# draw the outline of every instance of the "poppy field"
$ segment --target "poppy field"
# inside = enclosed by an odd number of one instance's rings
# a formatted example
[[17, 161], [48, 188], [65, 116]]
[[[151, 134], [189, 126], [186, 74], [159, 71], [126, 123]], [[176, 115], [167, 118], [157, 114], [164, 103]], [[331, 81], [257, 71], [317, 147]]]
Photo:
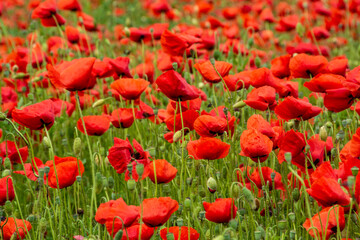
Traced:
[[360, 63], [360, 0], [354, 0], [115, 0], [0, 0], [0, 240], [105, 240], [110, 239], [121, 240], [253, 240], [360, 239]]

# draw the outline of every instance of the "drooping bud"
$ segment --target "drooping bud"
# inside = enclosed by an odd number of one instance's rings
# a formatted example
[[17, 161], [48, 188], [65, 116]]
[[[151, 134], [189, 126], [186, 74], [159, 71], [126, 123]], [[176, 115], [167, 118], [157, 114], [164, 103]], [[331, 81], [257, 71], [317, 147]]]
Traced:
[[245, 102], [241, 100], [241, 101], [236, 102], [233, 106], [233, 108], [240, 108], [240, 109], [246, 106], [246, 103]]
[[320, 138], [322, 141], [326, 141], [328, 136], [328, 134], [325, 126], [322, 126], [320, 129], [319, 136], [320, 134]]
[[217, 182], [214, 178], [210, 177], [207, 182], [207, 184], [208, 190], [212, 193], [216, 192], [217, 188]]

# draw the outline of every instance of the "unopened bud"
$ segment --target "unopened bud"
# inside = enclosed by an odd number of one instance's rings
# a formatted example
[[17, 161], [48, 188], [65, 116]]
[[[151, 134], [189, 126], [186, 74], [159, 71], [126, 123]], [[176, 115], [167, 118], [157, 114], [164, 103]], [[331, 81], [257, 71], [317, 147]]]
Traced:
[[130, 191], [131, 191], [135, 190], [136, 184], [135, 180], [133, 179], [129, 179], [127, 182], [127, 186]]
[[75, 155], [75, 156], [79, 156], [81, 151], [81, 147], [82, 143], [80, 138], [78, 137], [77, 136], [74, 140], [73, 147], [73, 151]]
[[355, 166], [351, 168], [352, 173], [354, 177], [356, 177], [359, 171], [359, 168]]
[[11, 175], [11, 170], [7, 169], [6, 169], [2, 172], [2, 176], [1, 177], [3, 178], [7, 176]]
[[173, 136], [173, 142], [175, 142], [179, 141], [182, 137], [182, 131], [180, 130], [178, 131], [176, 131]]
[[144, 171], [144, 165], [140, 163], [137, 163], [136, 167], [136, 171], [139, 177], [139, 179], [141, 179]]
[[233, 108], [242, 108], [246, 106], [246, 103], [245, 102], [241, 100], [242, 101], [236, 102], [233, 106]]
[[208, 190], [212, 193], [216, 192], [217, 188], [217, 182], [214, 178], [210, 177], [207, 182], [207, 184]]
[[50, 140], [46, 135], [43, 139], [43, 143], [46, 148], [49, 149], [51, 148], [51, 144]]
[[102, 106], [105, 104], [106, 104], [106, 100], [104, 99], [100, 99], [96, 101], [95, 101], [92, 106], [92, 108], [94, 108]]
[[327, 131], [325, 126], [322, 126], [320, 129], [319, 136], [320, 134], [320, 138], [322, 141], [326, 141], [328, 136]]

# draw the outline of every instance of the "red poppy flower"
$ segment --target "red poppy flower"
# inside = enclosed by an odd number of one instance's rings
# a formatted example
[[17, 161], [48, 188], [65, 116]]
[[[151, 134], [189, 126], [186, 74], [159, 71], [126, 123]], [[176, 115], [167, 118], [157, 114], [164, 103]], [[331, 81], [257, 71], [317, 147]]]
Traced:
[[0, 157], [4, 158], [3, 159], [3, 164], [6, 156], [7, 157], [10, 159], [10, 160], [12, 164], [18, 163], [21, 164], [22, 162], [26, 162], [28, 157], [28, 146], [20, 148], [15, 142], [13, 142], [8, 140], [3, 142], [0, 145]]
[[327, 68], [328, 72], [334, 74], [344, 76], [346, 75], [346, 71], [348, 67], [348, 59], [344, 56], [339, 56], [337, 57], [336, 57], [330, 61], [329, 62]]
[[[102, 115], [98, 116], [94, 115], [95, 116], [84, 116], [82, 120], [81, 117], [77, 122], [77, 127], [81, 132], [85, 134], [84, 125], [85, 123], [85, 126], [87, 135], [94, 136], [100, 136], [102, 135], [109, 129], [110, 125], [110, 117], [106, 115]], [[83, 123], [84, 120], [84, 124]]]
[[39, 130], [45, 127], [48, 129], [54, 124], [55, 117], [54, 112], [54, 108], [52, 100], [44, 100], [44, 101], [30, 105], [21, 109], [13, 109], [12, 114], [13, 120], [19, 124], [32, 130]]
[[214, 203], [203, 202], [203, 206], [206, 212], [205, 215], [206, 219], [212, 222], [219, 223], [226, 223], [230, 222], [230, 220], [235, 218], [236, 217], [237, 207], [236, 208], [234, 199], [230, 198], [217, 198]]
[[[323, 209], [312, 217], [312, 224], [309, 218], [304, 222], [303, 226], [308, 232], [311, 236], [317, 239], [329, 239], [331, 235], [335, 234], [339, 226], [341, 232], [345, 227], [345, 223], [344, 208], [338, 205], [334, 207], [328, 207]], [[310, 229], [314, 227], [317, 229]]]
[[161, 36], [161, 46], [165, 53], [166, 53], [172, 56], [183, 56], [183, 55], [185, 51], [188, 46], [187, 42], [176, 34], [168, 30], [165, 30]]
[[114, 146], [109, 149], [108, 159], [111, 164], [118, 174], [126, 172], [126, 178], [130, 178], [128, 168], [127, 170], [127, 166], [130, 162], [133, 165], [132, 178], [137, 181], [139, 177], [136, 171], [136, 166], [138, 162], [144, 165], [144, 172], [142, 176], [142, 179], [146, 178], [149, 173], [149, 153], [144, 151], [141, 145], [133, 138], [133, 148], [128, 140], [123, 140], [118, 138], [114, 138]]
[[[172, 233], [174, 236], [174, 240], [197, 240], [200, 238], [200, 234], [194, 229], [190, 227], [182, 226], [181, 228], [179, 227], [175, 227], [165, 228], [161, 230], [160, 231], [160, 236], [162, 240], [166, 240], [168, 239], [167, 236], [168, 233]], [[180, 234], [180, 238], [179, 236]]]
[[118, 57], [114, 59], [109, 58], [105, 57], [103, 60], [104, 63], [108, 63], [110, 64], [112, 68], [118, 76], [124, 76], [128, 78], [132, 78], [132, 76], [129, 69], [129, 65], [130, 59], [127, 57]]
[[286, 55], [274, 58], [271, 62], [271, 71], [273, 74], [275, 76], [279, 78], [285, 78], [290, 76], [290, 72], [289, 65], [291, 57], [291, 55], [287, 54], [289, 55]]
[[63, 25], [65, 24], [65, 20], [62, 16], [57, 13], [57, 9], [56, 2], [55, 0], [46, 0], [38, 5], [34, 10], [32, 13], [31, 18], [34, 19], [41, 19], [41, 22], [43, 26], [47, 27], [51, 27], [59, 25]]
[[12, 217], [2, 220], [0, 226], [2, 230], [2, 235], [4, 239], [4, 240], [8, 240], [13, 239], [12, 237], [16, 232], [17, 236], [16, 239], [23, 239], [25, 238], [27, 234], [31, 229], [32, 228], [31, 223], [26, 220], [20, 219], [16, 219]]
[[140, 208], [142, 208], [143, 213], [142, 218], [143, 221], [147, 226], [152, 227], [157, 227], [161, 226], [168, 221], [171, 216], [174, 212], [178, 210], [179, 206], [177, 201], [172, 199], [169, 197], [158, 197], [160, 198], [156, 198], [144, 199]]
[[82, 9], [81, 5], [78, 0], [59, 0], [58, 3], [58, 5], [59, 9], [73, 11], [81, 11]]
[[6, 202], [7, 201], [12, 201], [15, 197], [15, 196], [12, 179], [10, 176], [5, 176], [7, 177], [0, 178], [0, 206], [3, 206]]
[[[262, 189], [263, 184], [262, 179], [264, 180], [264, 185], [268, 184], [269, 188], [270, 191], [276, 189], [284, 190], [284, 186], [283, 186], [281, 174], [272, 169], [268, 167], [261, 167], [261, 171], [262, 177], [261, 176], [258, 168], [256, 168], [254, 172], [251, 174], [250, 179], [255, 183], [258, 188], [258, 189]], [[273, 181], [271, 176], [273, 172], [275, 175], [274, 181]]]
[[67, 38], [69, 42], [74, 43], [78, 43], [80, 39], [80, 32], [77, 28], [70, 26], [66, 26], [65, 30], [66, 38]]
[[[95, 217], [96, 221], [101, 224], [105, 224], [106, 228], [110, 235], [115, 236], [118, 231], [122, 229], [122, 227], [130, 227], [136, 220], [140, 217], [139, 208], [135, 206], [127, 205], [123, 199], [121, 198], [115, 200], [111, 200], [105, 203], [101, 203], [97, 210]], [[124, 222], [124, 226], [123, 225]]]
[[250, 85], [251, 85], [256, 88], [259, 88], [264, 86], [268, 86], [272, 87], [276, 89], [279, 87], [279, 83], [277, 79], [273, 76], [272, 72], [267, 68], [260, 68], [252, 71], [251, 70], [250, 79]]
[[318, 203], [320, 205], [323, 207], [329, 207], [334, 205], [337, 204], [344, 206], [349, 205], [350, 203], [350, 199], [349, 195], [345, 193], [340, 185], [337, 180], [333, 179], [334, 178], [321, 177], [321, 178], [312, 183], [311, 188], [307, 189], [306, 188], [307, 193], [315, 199]]
[[[193, 110], [187, 110], [187, 111], [180, 113], [177, 114], [166, 119], [165, 121], [167, 128], [171, 131], [178, 131], [182, 129], [182, 125], [184, 125], [185, 131], [192, 130], [194, 129], [194, 124], [195, 120], [199, 117], [199, 113], [197, 111]], [[175, 121], [175, 125], [174, 127], [174, 123]]]
[[217, 135], [221, 135], [226, 131], [228, 130], [228, 124], [227, 120], [221, 117], [217, 116], [205, 115], [201, 115], [195, 120], [194, 125], [193, 125], [196, 132], [202, 137], [214, 137]]
[[220, 61], [215, 61], [215, 65], [213, 66], [211, 62], [209, 60], [202, 63], [198, 63], [194, 64], [194, 68], [196, 68], [200, 73], [204, 79], [205, 80], [211, 83], [216, 83], [220, 82], [222, 78], [228, 75], [232, 67], [232, 64], [226, 62]]
[[349, 108], [353, 103], [355, 99], [353, 96], [352, 92], [350, 91], [346, 88], [341, 88], [337, 89], [331, 89], [326, 91], [326, 95], [324, 97], [324, 106], [329, 110], [335, 112], [340, 112]]
[[95, 21], [93, 17], [83, 12], [79, 11], [77, 13], [78, 18], [82, 18], [82, 21], [78, 21], [79, 25], [84, 27], [86, 31], [97, 31], [98, 29], [97, 24], [96, 26]]
[[149, 173], [149, 177], [153, 183], [168, 183], [173, 180], [176, 176], [178, 170], [174, 167], [167, 161], [163, 159], [157, 159], [159, 160], [155, 160], [149, 164], [149, 168], [150, 172]]
[[278, 155], [278, 159], [281, 164], [284, 160], [285, 162], [284, 153], [289, 152], [291, 153], [292, 159], [292, 163], [294, 163], [295, 162], [297, 158], [304, 158], [305, 156], [303, 152], [305, 148], [306, 144], [304, 137], [304, 134], [299, 132], [295, 132], [292, 128], [291, 130], [286, 132], [284, 136], [280, 141], [279, 146], [280, 150]]
[[315, 76], [320, 73], [324, 71], [327, 66], [328, 62], [326, 58], [322, 56], [315, 56], [304, 54], [302, 53], [297, 55], [290, 60], [289, 66], [291, 74], [292, 77], [297, 78], [309, 78], [311, 74], [311, 76]]
[[134, 121], [133, 110], [130, 108], [121, 108], [114, 110], [111, 114], [111, 124], [117, 128], [128, 128], [132, 125]]
[[179, 101], [177, 100], [184, 101], [199, 98], [199, 94], [193, 89], [191, 85], [187, 83], [185, 79], [177, 72], [173, 70], [171, 70], [162, 74], [157, 78], [156, 83], [162, 93], [172, 100], [175, 101]]
[[276, 106], [277, 105], [276, 98], [276, 90], [272, 87], [268, 86], [264, 86], [259, 88], [255, 88], [247, 95], [247, 99], [243, 101], [252, 108], [259, 110], [264, 111], [268, 109], [273, 110]]
[[251, 129], [251, 128], [255, 129], [259, 132], [271, 139], [273, 139], [277, 135], [273, 128], [271, 127], [270, 123], [265, 120], [262, 116], [258, 114], [254, 114], [248, 119], [247, 124], [247, 129]]
[[250, 85], [250, 77], [251, 71], [245, 71], [232, 75], [228, 75], [223, 78], [226, 85], [230, 92], [231, 91], [237, 91], [243, 89], [243, 88], [248, 89]]
[[59, 183], [59, 189], [65, 188], [70, 186], [76, 181], [76, 177], [83, 174], [84, 170], [84, 167], [82, 161], [74, 157], [65, 157], [63, 158], [55, 156], [55, 162], [56, 170], [57, 174], [55, 174], [54, 161], [52, 160], [45, 162], [45, 166], [51, 167], [48, 175], [48, 179], [47, 180], [45, 175], [45, 183], [49, 182], [48, 183], [51, 188], [57, 188]]
[[298, 99], [297, 99], [291, 96], [287, 97], [285, 100], [278, 104], [278, 105], [275, 109], [275, 113], [281, 118], [287, 120], [294, 119], [303, 120], [307, 120], [314, 117], [318, 115], [322, 110], [320, 107], [314, 106], [305, 99], [306, 100]]
[[205, 137], [201, 137], [199, 140], [191, 141], [189, 141], [187, 146], [188, 154], [193, 158], [197, 160], [202, 159], [212, 160], [225, 158], [228, 154], [230, 149], [230, 145], [221, 141], [220, 139], [214, 138]]
[[253, 128], [251, 128], [251, 129], [243, 131], [240, 140], [241, 151], [240, 155], [248, 157], [250, 157], [253, 161], [258, 162], [258, 161], [263, 162], [267, 159], [273, 147], [273, 143], [269, 138]]
[[53, 98], [55, 99], [51, 99], [53, 103], [54, 113], [56, 117], [60, 117], [62, 114], [65, 109], [66, 114], [70, 117], [75, 110], [75, 105], [69, 102], [61, 100], [62, 99], [57, 99]]
[[122, 78], [118, 80], [117, 80], [110, 85], [112, 89], [116, 90], [120, 95], [126, 99], [131, 100], [135, 100], [139, 98], [140, 96], [145, 90], [150, 83], [147, 81], [143, 79]]
[[38, 169], [42, 168], [46, 167], [45, 166], [41, 160], [39, 158], [35, 157], [34, 158], [32, 161], [32, 163], [25, 163], [24, 166], [24, 170], [14, 171], [13, 172], [17, 174], [20, 174], [27, 177], [28, 178], [32, 181], [36, 181], [38, 178]]
[[93, 88], [96, 82], [96, 78], [92, 74], [92, 70], [95, 62], [95, 58], [82, 58], [78, 59], [75, 59], [69, 62], [64, 62], [56, 67], [55, 68], [50, 64], [47, 65], [48, 75], [51, 82], [55, 87], [60, 88], [64, 88], [70, 91], [80, 91]]
[[17, 97], [17, 92], [11, 87], [1, 87], [1, 101], [4, 105], [4, 103], [13, 102], [17, 102], [18, 96]]
[[150, 240], [152, 237], [154, 233], [154, 229], [153, 227], [149, 227], [145, 224], [136, 224], [131, 225], [133, 226], [127, 227], [125, 231], [123, 231], [123, 236], [121, 240], [139, 240], [139, 236], [140, 228], [141, 228], [141, 240]]
[[343, 88], [343, 83], [346, 79], [344, 77], [340, 75], [330, 74], [319, 74], [314, 77], [308, 82], [305, 82], [304, 85], [306, 87], [311, 91], [316, 92], [321, 92], [325, 94], [326, 90]]

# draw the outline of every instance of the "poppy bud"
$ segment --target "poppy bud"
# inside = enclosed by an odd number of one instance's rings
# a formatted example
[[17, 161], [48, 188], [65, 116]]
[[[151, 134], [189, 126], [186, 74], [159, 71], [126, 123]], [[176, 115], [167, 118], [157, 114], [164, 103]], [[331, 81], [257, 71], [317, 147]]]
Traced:
[[51, 148], [51, 143], [48, 137], [45, 136], [43, 139], [43, 143], [46, 148], [49, 149]]
[[329, 129], [331, 128], [333, 124], [330, 122], [328, 122], [324, 125]]
[[251, 37], [250, 39], [249, 37], [248, 43], [248, 47], [251, 48], [252, 47], [254, 43], [254, 39]]
[[238, 227], [238, 221], [236, 219], [232, 219], [231, 221], [230, 219], [229, 226], [236, 231]]
[[167, 232], [166, 239], [169, 240], [175, 240], [174, 235], [174, 234], [169, 232], [168, 234]]
[[12, 209], [12, 205], [10, 201], [8, 200], [5, 202], [4, 209], [7, 214], [7, 215], [11, 215]]
[[297, 34], [301, 37], [304, 35], [305, 31], [305, 29], [303, 25], [299, 22], [298, 22], [296, 26], [296, 30]]
[[352, 173], [354, 177], [356, 177], [359, 171], [359, 168], [355, 166], [351, 168]]
[[205, 213], [205, 211], [201, 211], [200, 213], [199, 211], [199, 216], [200, 220], [204, 220], [205, 216], [206, 211]]
[[279, 229], [283, 231], [284, 230], [287, 228], [287, 221], [285, 220], [280, 220], [280, 222], [279, 220], [277, 224], [279, 228]]
[[348, 176], [347, 181], [348, 185], [350, 188], [354, 185], [355, 181], [355, 177], [353, 176]]
[[114, 178], [110, 176], [108, 179], [108, 188], [113, 189], [115, 184], [114, 182]]
[[294, 222], [296, 217], [296, 214], [292, 212], [291, 211], [288, 215], [288, 216], [290, 220], [290, 221]]
[[12, 69], [14, 73], [15, 72], [16, 73], [19, 69], [18, 65], [14, 65]]
[[0, 121], [4, 121], [6, 118], [6, 114], [5, 114], [1, 112], [0, 115]]
[[129, 179], [127, 182], [127, 186], [130, 191], [131, 191], [135, 190], [136, 184], [135, 180], [133, 179]]
[[286, 152], [284, 155], [286, 161], [290, 164], [292, 159], [292, 157], [291, 152]]
[[233, 106], [233, 108], [239, 108], [240, 109], [246, 106], [245, 102], [241, 100], [241, 101], [236, 102]]
[[7, 176], [11, 175], [11, 170], [7, 169], [5, 169], [2, 173], [2, 178], [6, 177]]
[[130, 32], [129, 28], [125, 27], [124, 32], [126, 37], [130, 37]]
[[[17, 79], [23, 79], [27, 77], [27, 74], [21, 72], [19, 73], [18, 73], [12, 78]], [[23, 92], [25, 92], [24, 90]], [[25, 89], [26, 91], [26, 88]]]
[[189, 210], [190, 209], [192, 204], [191, 203], [191, 199], [190, 198], [186, 198], [184, 202], [184, 204], [185, 208]]
[[261, 65], [261, 59], [257, 56], [255, 59], [255, 66], [259, 68]]
[[198, 193], [200, 197], [205, 197], [206, 195], [206, 194], [202, 186], [199, 186]]
[[182, 138], [182, 131], [180, 130], [176, 132], [175, 133], [173, 136], [173, 142], [176, 142]]
[[4, 165], [5, 169], [11, 169], [11, 162], [9, 158], [7, 156], [4, 160]]
[[276, 175], [276, 173], [275, 172], [271, 172], [270, 176], [272, 181], [273, 182], [274, 182]]
[[215, 58], [211, 58], [210, 61], [210, 62], [215, 68]]
[[80, 183], [82, 179], [82, 177], [81, 176], [77, 176], [76, 179], [77, 182]]
[[178, 66], [177, 62], [173, 62], [172, 65], [173, 68], [176, 72], [178, 68]]
[[73, 151], [75, 155], [75, 156], [79, 156], [81, 151], [81, 145], [82, 143], [80, 138], [78, 137], [77, 136], [74, 140], [73, 145]]
[[127, 170], [129, 171], [129, 175], [132, 175], [133, 166], [130, 162], [127, 166]]
[[208, 190], [212, 193], [216, 192], [217, 188], [217, 182], [214, 178], [210, 177], [207, 182], [207, 184]]
[[92, 104], [92, 108], [94, 108], [102, 106], [105, 104], [106, 104], [106, 100], [104, 99], [100, 99], [96, 101]]
[[182, 227], [184, 222], [185, 221], [181, 218], [178, 218], [177, 221], [177, 226]]
[[262, 232], [257, 230], [257, 231], [254, 232], [255, 236], [255, 240], [261, 240], [262, 238]]
[[240, 190], [240, 186], [237, 184], [233, 184], [230, 189], [230, 195], [231, 197], [236, 199], [239, 198], [241, 189]]
[[142, 176], [144, 171], [144, 165], [140, 163], [139, 162], [136, 166], [136, 171], [139, 177], [139, 180]]
[[214, 53], [214, 58], [217, 60], [219, 60], [221, 56], [221, 52], [219, 50], [215, 50]]
[[244, 187], [242, 189], [242, 193], [247, 201], [252, 205], [253, 205], [254, 201], [254, 196], [253, 196], [251, 191], [248, 188]]
[[119, 230], [115, 236], [114, 240], [121, 240], [123, 236], [123, 230], [121, 230], [123, 229]]
[[328, 136], [327, 131], [325, 126], [322, 126], [320, 129], [319, 136], [320, 134], [320, 138], [322, 141], [326, 141]]
[[292, 193], [292, 197], [294, 201], [298, 201], [300, 198], [300, 192], [298, 188], [295, 188]]

